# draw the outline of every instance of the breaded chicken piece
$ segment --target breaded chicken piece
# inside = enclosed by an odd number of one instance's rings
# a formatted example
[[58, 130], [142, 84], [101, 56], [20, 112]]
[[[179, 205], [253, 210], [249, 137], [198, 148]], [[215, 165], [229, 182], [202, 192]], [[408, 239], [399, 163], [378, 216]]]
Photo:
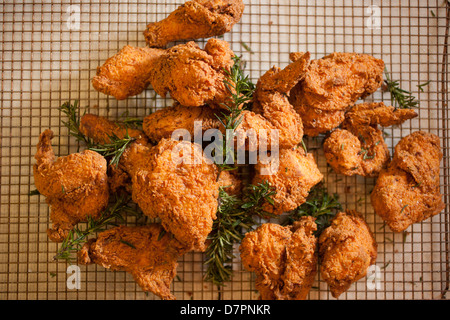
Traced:
[[[204, 156], [200, 145], [186, 141], [177, 141], [170, 139], [162, 139], [153, 147], [144, 140], [138, 140], [131, 142], [120, 158], [118, 169], [123, 173], [127, 173], [131, 181], [131, 192], [133, 201], [138, 204], [143, 213], [151, 218], [160, 218], [162, 226], [189, 249], [202, 251], [206, 249], [205, 240], [212, 228], [213, 221], [216, 217], [219, 184], [217, 180], [218, 170], [216, 166]], [[95, 131], [88, 132], [90, 138], [97, 139]], [[103, 131], [99, 129], [100, 136], [104, 135]], [[97, 127], [93, 123], [90, 127]]]
[[231, 30], [234, 25], [240, 20], [244, 10], [244, 4], [242, 0], [193, 0], [187, 2], [180, 6], [167, 17], [158, 22], [148, 24], [144, 34], [147, 44], [151, 47], [164, 47], [170, 42], [182, 40], [189, 40], [223, 35]]
[[213, 109], [206, 105], [198, 107], [188, 107], [175, 103], [173, 106], [160, 109], [144, 118], [143, 123], [143, 130], [152, 142], [156, 143], [163, 138], [171, 138], [174, 131], [178, 129], [184, 129], [188, 131], [193, 141], [194, 139], [194, 131], [196, 121], [199, 125], [201, 123], [201, 134], [210, 129], [220, 129], [223, 127], [215, 114], [221, 115], [220, 111]]
[[[112, 142], [112, 137], [115, 137], [119, 139], [124, 139], [128, 133], [129, 138], [130, 137], [135, 139], [138, 143], [147, 145], [149, 143], [147, 137], [142, 130], [127, 127], [122, 123], [109, 120], [104, 117], [92, 114], [84, 114], [80, 119], [80, 125], [79, 129], [81, 133], [90, 138], [94, 143], [101, 144], [108, 144]], [[129, 191], [131, 190], [131, 178], [128, 173], [124, 171], [121, 167], [114, 164], [108, 164], [108, 181], [110, 192], [115, 193], [122, 189]]]
[[202, 251], [206, 249], [206, 239], [212, 228], [213, 221], [216, 217], [218, 202], [219, 185], [217, 181], [218, 172], [216, 165], [210, 162], [203, 154], [201, 146], [187, 141], [177, 141], [169, 139], [163, 139], [153, 148], [137, 143], [132, 143], [122, 156], [121, 164], [126, 172], [131, 176], [132, 184], [132, 198], [139, 206], [144, 214], [152, 218], [160, 218], [162, 226], [189, 249]]
[[229, 195], [233, 195], [237, 196], [241, 195], [241, 191], [243, 190], [243, 183], [239, 176], [239, 173], [234, 170], [230, 171], [224, 170], [220, 172], [218, 180], [219, 186], [222, 187], [225, 192]]
[[382, 103], [363, 103], [354, 106], [347, 112], [341, 129], [336, 129], [324, 140], [324, 153], [329, 165], [338, 173], [350, 176], [355, 174], [370, 177], [376, 177], [382, 169], [386, 167], [390, 160], [390, 155], [389, 150], [384, 140], [383, 133], [377, 125], [385, 126], [398, 125], [417, 116], [416, 111], [409, 109], [397, 109], [391, 106], [387, 106]]
[[141, 226], [120, 226], [101, 232], [97, 237], [86, 242], [78, 253], [78, 261], [82, 264], [89, 264], [94, 263], [115, 271], [125, 271], [131, 274], [137, 283], [144, 291], [153, 293], [165, 300], [174, 300], [175, 298], [170, 291], [170, 286], [176, 274], [177, 259], [186, 252], [184, 247], [157, 223]]
[[406, 230], [411, 224], [418, 223], [441, 212], [445, 207], [440, 190], [440, 163], [442, 156], [439, 137], [433, 134], [421, 131], [416, 131], [400, 140], [395, 149], [393, 158], [387, 169], [381, 171], [371, 195], [371, 202], [375, 211], [395, 233]]
[[[287, 148], [291, 148], [301, 143], [303, 136], [303, 129], [302, 120], [299, 115], [293, 108], [288, 99], [289, 92], [300, 80], [304, 78], [308, 67], [310, 54], [308, 52], [302, 54], [296, 61], [290, 64], [283, 69], [277, 67], [273, 67], [261, 76], [257, 83], [253, 98], [253, 105], [252, 110], [244, 110], [242, 113], [242, 121], [236, 131], [237, 138], [237, 147], [242, 149], [245, 143], [246, 150], [256, 150], [258, 147], [254, 141], [261, 143], [263, 139], [267, 139], [267, 150], [271, 150], [272, 143], [280, 149]], [[271, 135], [274, 132], [278, 133], [275, 137]], [[258, 140], [251, 138], [256, 136]], [[279, 141], [272, 141], [277, 138]]]
[[160, 49], [134, 47], [126, 45], [115, 55], [107, 59], [103, 65], [98, 67], [95, 75], [92, 80], [93, 87], [98, 91], [114, 97], [118, 100], [122, 100], [128, 97], [137, 95], [144, 91], [150, 84], [150, 80], [149, 76], [155, 61], [159, 56], [163, 54], [164, 50]]
[[127, 127], [119, 122], [115, 122], [94, 114], [84, 114], [80, 119], [80, 126], [79, 128], [80, 132], [89, 137], [96, 143], [101, 144], [107, 144], [112, 142], [111, 137], [114, 136], [120, 139], [124, 139], [127, 134], [130, 137], [140, 141], [142, 143], [146, 143], [148, 139], [147, 138], [143, 131], [136, 129]]
[[338, 298], [341, 294], [349, 289], [351, 284], [366, 276], [368, 267], [375, 263], [377, 255], [377, 244], [372, 232], [363, 217], [358, 212], [347, 210], [348, 211], [338, 213], [333, 219], [330, 226], [325, 229], [319, 236], [319, 261], [321, 277], [328, 283], [333, 297]]
[[257, 277], [255, 285], [260, 294], [260, 300], [305, 300], [313, 283], [317, 270], [317, 239], [313, 234], [317, 227], [312, 217], [304, 217], [290, 226], [283, 226], [272, 223], [264, 223], [255, 230], [245, 234], [240, 246], [240, 255], [244, 268], [251, 272], [255, 272]]
[[[376, 91], [383, 83], [384, 62], [367, 54], [347, 53], [339, 53], [335, 52], [320, 59], [312, 60], [305, 78], [301, 81], [291, 90], [290, 101], [294, 108], [302, 117], [305, 134], [309, 136], [316, 136], [320, 133], [324, 133], [338, 126], [343, 119], [341, 111], [345, 111], [359, 99], [363, 98]], [[291, 60], [299, 59], [299, 54], [291, 54]]]
[[46, 231], [51, 241], [61, 242], [65, 239], [69, 232], [78, 222], [87, 221], [88, 217], [98, 218], [109, 202], [109, 196], [106, 160], [98, 153], [88, 150], [62, 157], [56, 158], [52, 148], [51, 141], [54, 133], [48, 129], [40, 134], [35, 157], [37, 163], [33, 166], [35, 186], [40, 193], [46, 197], [46, 202], [51, 206], [50, 218], [53, 224], [51, 228]]
[[273, 204], [267, 201], [262, 206], [267, 212], [279, 215], [292, 210], [296, 208], [305, 202], [310, 190], [324, 178], [318, 168], [315, 159], [311, 153], [306, 154], [302, 147], [288, 149], [280, 149], [278, 157], [274, 157], [270, 162], [258, 162], [255, 166], [255, 173], [252, 184], [256, 185], [267, 181], [276, 192], [275, 196], [272, 196]]
[[156, 60], [150, 73], [150, 82], [155, 92], [165, 98], [168, 92], [172, 98], [184, 106], [201, 106], [208, 104], [211, 106], [218, 105], [227, 101], [229, 97], [229, 92], [224, 83], [226, 73], [234, 63], [232, 58], [234, 55], [227, 42], [219, 39], [211, 38], [206, 44], [203, 50], [193, 41], [175, 46], [167, 50]]

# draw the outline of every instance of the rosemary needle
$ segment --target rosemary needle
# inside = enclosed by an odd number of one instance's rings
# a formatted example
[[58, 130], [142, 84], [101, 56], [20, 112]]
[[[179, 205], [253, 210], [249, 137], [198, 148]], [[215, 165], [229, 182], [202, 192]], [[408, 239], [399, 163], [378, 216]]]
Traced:
[[244, 194], [242, 198], [227, 193], [222, 186], [219, 190], [219, 206], [217, 212], [217, 219], [214, 221], [212, 231], [208, 236], [209, 244], [206, 251], [206, 261], [207, 269], [204, 277], [206, 281], [210, 281], [219, 286], [230, 280], [232, 275], [231, 262], [234, 257], [233, 252], [233, 246], [242, 240], [246, 231], [252, 230], [256, 226], [255, 216], [267, 216], [267, 214], [262, 208], [263, 201], [270, 201], [275, 192], [268, 182], [266, 181], [255, 185], [250, 185], [244, 190]]
[[391, 80], [390, 75], [385, 68], [385, 72], [386, 80], [384, 80], [387, 87], [387, 91], [389, 91], [391, 95], [391, 104], [393, 104], [395, 108], [406, 109], [419, 107], [419, 103], [416, 99], [412, 94], [412, 93], [408, 91], [401, 88], [400, 87], [399, 81], [395, 81]]
[[[72, 104], [66, 101], [59, 109], [68, 117], [68, 121], [63, 121], [63, 124], [69, 129], [69, 135], [75, 137], [77, 141], [85, 143], [87, 149], [97, 152], [105, 157], [111, 158], [110, 163], [117, 166], [123, 153], [131, 142], [135, 140], [129, 136], [127, 130], [125, 137], [121, 139], [115, 135], [109, 136], [110, 140], [110, 143], [101, 144], [95, 143], [88, 137], [83, 134], [80, 130], [80, 116], [78, 113], [78, 99]], [[124, 113], [125, 118], [120, 121], [125, 125], [126, 129], [129, 127], [135, 127], [140, 125], [143, 123], [138, 119], [128, 118], [128, 113]]]

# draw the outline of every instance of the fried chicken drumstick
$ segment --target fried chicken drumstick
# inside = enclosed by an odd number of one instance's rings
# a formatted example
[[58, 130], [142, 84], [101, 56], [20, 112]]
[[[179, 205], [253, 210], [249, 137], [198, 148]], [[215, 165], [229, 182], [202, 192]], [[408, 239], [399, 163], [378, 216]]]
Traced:
[[144, 34], [147, 44], [151, 47], [164, 47], [170, 42], [181, 40], [191, 40], [222, 35], [230, 31], [235, 24], [240, 20], [244, 10], [244, 5], [242, 0], [192, 0], [185, 3], [179, 7], [166, 18], [158, 22], [148, 24]]
[[435, 215], [445, 208], [440, 191], [440, 162], [443, 156], [441, 150], [439, 137], [433, 134], [421, 131], [416, 131], [400, 140], [395, 148], [393, 159], [387, 168], [381, 171], [371, 195], [371, 202], [375, 211], [395, 233], [406, 230], [411, 224], [418, 223]]
[[317, 271], [317, 238], [312, 234], [317, 229], [313, 217], [304, 217], [290, 226], [285, 227], [272, 223], [264, 223], [254, 231], [246, 233], [240, 247], [240, 254], [243, 265], [248, 271], [255, 272], [257, 276], [255, 285], [260, 294], [261, 300], [305, 300], [312, 285]]
[[50, 218], [53, 224], [51, 228], [46, 231], [52, 241], [59, 242], [63, 241], [74, 226], [79, 222], [86, 221], [88, 217], [97, 218], [108, 204], [109, 196], [107, 173], [107, 161], [99, 154], [89, 150], [62, 157], [56, 158], [52, 148], [51, 141], [54, 133], [48, 129], [41, 133], [37, 147], [37, 151], [35, 155], [36, 163], [33, 167], [35, 184], [38, 191], [46, 197], [46, 201], [51, 206]]
[[103, 65], [98, 67], [95, 75], [92, 80], [93, 87], [98, 91], [114, 97], [118, 100], [122, 100], [139, 94], [147, 88], [150, 84], [150, 76], [155, 60], [163, 54], [164, 50], [144, 47], [140, 48], [127, 45], [120, 50], [117, 54], [107, 59]]
[[162, 227], [158, 224], [150, 224], [143, 226], [119, 226], [102, 232], [94, 239], [89, 239], [78, 253], [79, 261], [82, 264], [89, 264], [94, 263], [112, 270], [125, 271], [131, 274], [142, 290], [153, 293], [165, 300], [174, 300], [175, 298], [170, 291], [170, 286], [176, 274], [177, 259], [187, 251], [170, 233], [166, 233]]
[[151, 48], [137, 48], [129, 46], [124, 47], [121, 51], [109, 59], [101, 66], [97, 68], [97, 73], [92, 82], [94, 88], [98, 91], [113, 96], [119, 100], [139, 94], [151, 85], [156, 93], [165, 98], [169, 92], [173, 99], [185, 106], [201, 106], [205, 104], [218, 105], [228, 100], [229, 93], [224, 84], [226, 72], [233, 64], [234, 53], [229, 49], [229, 44], [225, 41], [213, 38], [208, 40], [203, 51], [194, 41], [175, 46], [166, 50]]

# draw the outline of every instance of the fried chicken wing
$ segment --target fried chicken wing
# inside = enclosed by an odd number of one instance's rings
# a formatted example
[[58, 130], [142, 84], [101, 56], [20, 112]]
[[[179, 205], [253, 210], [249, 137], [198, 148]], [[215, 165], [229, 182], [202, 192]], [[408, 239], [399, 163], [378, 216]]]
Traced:
[[196, 121], [200, 126], [201, 134], [210, 129], [222, 129], [222, 126], [216, 115], [221, 113], [206, 105], [198, 107], [186, 107], [176, 103], [174, 106], [162, 108], [145, 117], [143, 123], [143, 130], [152, 142], [156, 143], [163, 138], [170, 138], [175, 130], [180, 129], [186, 129], [194, 140], [194, 138]]
[[71, 230], [78, 222], [87, 221], [88, 217], [97, 218], [108, 204], [109, 196], [106, 160], [99, 154], [89, 150], [56, 158], [52, 148], [51, 141], [54, 133], [48, 129], [41, 133], [37, 147], [37, 151], [35, 155], [36, 163], [33, 167], [35, 184], [37, 189], [46, 199], [51, 208], [50, 216], [53, 226], [46, 232], [52, 241], [59, 242], [63, 241]]
[[377, 255], [377, 244], [373, 235], [369, 227], [362, 216], [358, 212], [347, 210], [348, 211], [338, 213], [332, 221], [331, 225], [322, 232], [319, 237], [319, 261], [321, 277], [329, 284], [333, 297], [338, 298], [341, 294], [349, 289], [351, 284], [366, 276], [368, 267], [375, 263]]
[[89, 264], [94, 263], [115, 271], [125, 271], [131, 274], [137, 283], [144, 291], [153, 293], [165, 300], [174, 300], [175, 298], [170, 291], [170, 286], [176, 274], [177, 259], [186, 252], [185, 248], [159, 225], [154, 223], [142, 226], [120, 226], [101, 232], [96, 239], [89, 239], [78, 253], [79, 261], [82, 264]]
[[[118, 168], [123, 172], [128, 174], [131, 181], [132, 200], [137, 203], [145, 215], [151, 218], [160, 218], [163, 227], [188, 248], [202, 251], [206, 248], [205, 241], [212, 228], [213, 221], [216, 217], [219, 184], [217, 180], [218, 171], [216, 166], [204, 156], [201, 146], [188, 141], [177, 141], [170, 139], [161, 139], [156, 146], [152, 146], [143, 140], [137, 140], [131, 143], [121, 156]], [[89, 137], [94, 139], [96, 132], [91, 132]], [[90, 127], [97, 127], [92, 123]], [[100, 129], [101, 137], [104, 133]]]
[[184, 106], [201, 106], [208, 104], [211, 106], [218, 105], [228, 100], [229, 96], [229, 92], [224, 83], [227, 69], [229, 71], [234, 62], [233, 61], [234, 54], [229, 47], [228, 42], [218, 39], [212, 38], [208, 40], [203, 51], [195, 42], [190, 42], [178, 45], [164, 51], [164, 53], [156, 60], [150, 73], [150, 81], [156, 93], [165, 98], [168, 92], [172, 98]]
[[160, 49], [134, 47], [127, 45], [120, 50], [117, 54], [107, 59], [103, 65], [98, 67], [95, 75], [92, 80], [93, 87], [98, 91], [114, 97], [118, 100], [122, 100], [128, 97], [137, 95], [144, 91], [150, 84], [150, 73], [153, 68], [153, 64], [158, 57], [163, 54], [164, 50]]
[[[338, 126], [343, 119], [342, 114], [360, 98], [363, 98], [376, 91], [383, 83], [384, 62], [367, 54], [345, 53], [339, 53], [335, 52], [320, 59], [312, 60], [305, 78], [301, 81], [291, 90], [290, 101], [294, 108], [302, 117], [305, 134], [311, 136], [326, 132]], [[299, 54], [291, 54], [291, 61], [299, 58]]]
[[305, 300], [312, 285], [317, 271], [317, 239], [313, 234], [317, 227], [312, 217], [304, 217], [292, 225], [284, 227], [273, 223], [265, 223], [253, 231], [246, 233], [240, 245], [240, 254], [243, 265], [248, 271], [255, 272], [257, 276], [255, 285], [260, 294], [261, 300]]
[[[253, 134], [260, 139], [267, 139], [267, 149], [270, 150], [273, 143], [271, 132], [276, 130], [278, 141], [276, 144], [280, 149], [285, 148], [291, 148], [301, 143], [303, 136], [303, 129], [302, 120], [298, 113], [294, 110], [288, 99], [289, 92], [295, 84], [305, 77], [306, 71], [309, 64], [310, 53], [308, 52], [302, 54], [297, 60], [283, 69], [277, 67], [273, 67], [261, 76], [257, 83], [253, 99], [253, 106], [252, 110], [244, 110], [242, 113], [242, 121], [236, 132], [236, 136], [249, 137]], [[246, 149], [252, 150], [256, 148], [249, 139], [240, 139], [238, 142], [238, 148], [242, 147], [242, 143], [247, 143]]]
[[323, 175], [319, 170], [312, 154], [310, 153], [306, 154], [302, 147], [287, 149], [281, 149], [278, 157], [275, 157], [269, 161], [260, 162], [255, 165], [255, 173], [252, 184], [256, 185], [265, 181], [269, 182], [270, 186], [274, 188], [276, 194], [272, 197], [273, 203], [267, 201], [263, 204], [263, 208], [268, 212], [279, 215], [292, 210], [296, 208], [305, 202], [310, 190], [323, 179]]
[[371, 202], [375, 211], [394, 232], [400, 232], [405, 230], [411, 225], [429, 218], [441, 212], [445, 208], [440, 191], [440, 183], [439, 174], [442, 155], [439, 137], [433, 134], [421, 131], [416, 131], [400, 140], [395, 149], [393, 159], [387, 168], [381, 171], [371, 195]]
[[416, 111], [409, 109], [397, 109], [391, 106], [387, 106], [382, 103], [363, 103], [354, 106], [346, 113], [344, 122], [342, 124], [342, 129], [336, 129], [324, 140], [324, 153], [329, 165], [338, 173], [350, 176], [355, 174], [363, 176], [374, 177], [378, 176], [381, 170], [386, 167], [390, 160], [390, 155], [389, 150], [384, 140], [383, 133], [377, 125], [386, 126], [397, 125], [402, 123], [417, 116]]
[[212, 37], [222, 35], [230, 31], [235, 24], [240, 20], [244, 10], [244, 4], [242, 0], [192, 0], [185, 3], [179, 7], [164, 19], [158, 22], [148, 24], [144, 34], [147, 44], [151, 47], [164, 47], [170, 42], [182, 40], [187, 40]]

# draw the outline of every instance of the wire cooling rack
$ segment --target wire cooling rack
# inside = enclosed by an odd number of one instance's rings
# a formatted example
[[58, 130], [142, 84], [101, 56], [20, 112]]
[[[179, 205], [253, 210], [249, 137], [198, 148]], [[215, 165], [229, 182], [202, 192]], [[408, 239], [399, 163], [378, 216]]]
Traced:
[[[1, 89], [0, 93], [1, 137], [0, 292], [0, 299], [155, 299], [154, 294], [144, 294], [128, 273], [108, 271], [96, 265], [80, 266], [80, 288], [73, 288], [67, 283], [71, 273], [66, 262], [52, 260], [59, 246], [47, 239], [46, 230], [50, 224], [48, 207], [42, 197], [28, 195], [35, 188], [32, 173], [33, 158], [39, 133], [48, 128], [55, 132], [54, 147], [56, 154], [63, 156], [77, 150], [77, 143], [67, 135], [58, 106], [67, 101], [79, 100], [82, 107], [90, 106], [90, 112], [116, 119], [126, 110], [132, 117], [143, 117], [156, 109], [171, 105], [172, 101], [160, 98], [150, 89], [139, 95], [120, 102], [95, 91], [90, 82], [97, 67], [127, 44], [145, 46], [143, 32], [147, 23], [163, 19], [180, 4], [182, 0], [156, 1], [54, 1], [35, 2], [7, 1], [0, 4], [2, 24], [1, 41]], [[392, 78], [400, 81], [401, 87], [412, 92], [420, 102], [419, 117], [396, 128], [388, 128], [386, 141], [391, 151], [400, 138], [416, 130], [425, 130], [440, 135], [444, 156], [441, 166], [442, 191], [445, 203], [450, 204], [449, 183], [450, 174], [448, 93], [449, 89], [448, 60], [448, 42], [450, 3], [444, 0], [375, 1], [335, 0], [296, 1], [288, 0], [247, 1], [243, 18], [224, 39], [230, 42], [232, 49], [246, 61], [246, 71], [254, 82], [273, 65], [284, 67], [289, 63], [289, 52], [310, 51], [313, 59], [337, 51], [368, 53], [384, 60]], [[327, 167], [320, 145], [320, 139], [307, 139], [308, 148], [314, 153], [328, 190], [339, 193], [343, 207], [357, 210], [363, 214], [375, 235], [378, 245], [375, 278], [372, 274], [352, 285], [339, 299], [449, 299], [449, 210], [448, 205], [442, 213], [399, 234], [392, 233], [373, 212], [369, 195], [375, 183], [374, 179], [339, 176]], [[172, 292], [179, 299], [255, 299], [259, 296], [254, 287], [254, 276], [243, 269], [236, 250], [233, 279], [220, 290], [210, 283], [202, 280], [205, 269], [203, 253], [188, 253], [179, 260], [178, 274], [172, 286]], [[318, 276], [309, 295], [309, 299], [332, 299], [327, 284]], [[391, 102], [389, 95], [379, 90], [367, 100]]]

